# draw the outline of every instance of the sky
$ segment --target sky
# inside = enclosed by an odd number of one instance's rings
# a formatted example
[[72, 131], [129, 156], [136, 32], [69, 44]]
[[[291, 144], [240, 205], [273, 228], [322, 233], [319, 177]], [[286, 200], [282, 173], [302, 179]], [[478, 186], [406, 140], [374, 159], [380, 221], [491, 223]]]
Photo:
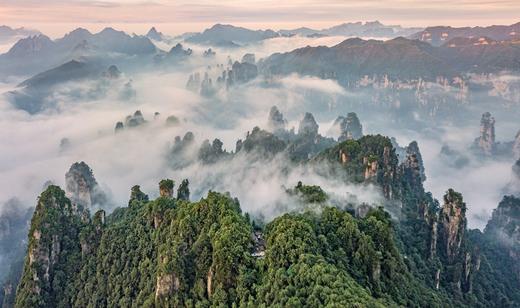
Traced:
[[94, 31], [99, 30], [108, 25], [130, 32], [145, 33], [152, 25], [169, 34], [178, 34], [191, 31], [200, 31], [214, 23], [227, 23], [254, 28], [269, 28], [276, 29], [304, 26], [322, 28], [345, 22], [378, 20], [386, 24], [398, 24], [406, 26], [426, 26], [439, 25], [468, 26], [500, 24], [512, 24], [520, 21], [520, 0], [433, 0], [425, 1], [403, 0], [324, 0], [320, 1], [300, 0], [222, 0], [216, 1], [156, 0], [152, 1], [138, 0], [100, 0], [96, 1], [78, 0], [0, 0], [0, 24], [35, 28], [51, 36], [58, 37], [80, 25]]

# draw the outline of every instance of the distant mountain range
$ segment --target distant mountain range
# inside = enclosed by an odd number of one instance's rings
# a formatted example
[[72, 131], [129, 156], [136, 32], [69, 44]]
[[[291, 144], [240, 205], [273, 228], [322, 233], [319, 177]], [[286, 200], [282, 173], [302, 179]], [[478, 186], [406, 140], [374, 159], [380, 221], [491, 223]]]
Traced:
[[7, 41], [21, 37], [23, 37], [37, 35], [40, 33], [39, 31], [30, 29], [27, 29], [23, 27], [17, 28], [12, 28], [8, 26], [4, 25], [0, 25], [0, 42], [5, 41]]
[[400, 36], [408, 36], [424, 29], [420, 28], [407, 28], [397, 25], [384, 25], [378, 21], [374, 21], [372, 22], [355, 22], [345, 23], [321, 30], [317, 30], [304, 27], [291, 30], [280, 30], [279, 33], [284, 36], [290, 36], [294, 35], [309, 36], [319, 35], [336, 36], [361, 37], [393, 38]]
[[412, 79], [417, 78], [434, 79], [440, 76], [454, 76], [470, 72], [481, 72], [490, 73], [503, 70], [520, 71], [520, 43], [512, 41], [500, 42], [489, 39], [454, 39], [439, 47], [435, 47], [425, 42], [399, 37], [388, 41], [364, 40], [358, 38], [348, 39], [339, 44], [332, 47], [321, 46], [300, 48], [290, 52], [274, 54], [264, 60], [260, 65], [263, 72], [270, 74], [278, 74], [282, 75], [296, 73], [336, 79], [345, 81], [356, 80], [365, 76], [382, 76], [386, 75], [391, 78], [404, 79]]
[[87, 30], [82, 28], [78, 28], [59, 39], [53, 40], [42, 34], [35, 35], [19, 40], [7, 53], [0, 55], [0, 65], [3, 69], [0, 73], [1, 78], [3, 74], [10, 75], [31, 75], [67, 62], [74, 59], [80, 59], [84, 57], [92, 57], [98, 55], [102, 58], [107, 58], [107, 56], [120, 55], [127, 56], [152, 55], [158, 52], [154, 44], [147, 37], [135, 35], [131, 36], [122, 31], [118, 31], [111, 28], [106, 28], [100, 32], [93, 34]]
[[435, 46], [439, 46], [454, 38], [460, 37], [469, 38], [476, 38], [476, 39], [484, 37], [499, 41], [510, 40], [520, 40], [520, 22], [515, 24], [507, 26], [508, 25], [496, 25], [485, 27], [461, 27], [457, 28], [446, 26], [429, 27], [410, 36], [411, 39], [417, 39], [431, 44]]
[[[295, 36], [295, 35], [312, 37], [333, 36], [343, 36], [350, 37], [354, 36], [365, 37], [370, 37], [393, 38], [399, 36], [408, 36], [424, 29], [422, 28], [405, 28], [398, 25], [394, 26], [390, 26], [384, 25], [377, 20], [372, 22], [361, 22], [345, 23], [325, 29], [320, 30], [303, 27], [295, 29], [274, 31], [269, 29], [267, 30], [253, 30], [241, 27], [237, 27], [232, 25], [217, 24], [205, 30], [201, 33], [190, 33], [184, 41], [191, 43], [215, 46], [216, 47], [227, 47], [231, 48], [268, 39], [284, 36]], [[146, 36], [157, 41], [162, 37], [162, 33], [159, 32], [153, 27]]]
[[200, 44], [216, 46], [232, 47], [236, 47], [239, 45], [256, 42], [267, 39], [278, 37], [278, 33], [272, 30], [252, 30], [241, 27], [236, 27], [231, 25], [217, 24], [205, 30], [201, 33], [193, 35], [185, 40], [186, 42]]

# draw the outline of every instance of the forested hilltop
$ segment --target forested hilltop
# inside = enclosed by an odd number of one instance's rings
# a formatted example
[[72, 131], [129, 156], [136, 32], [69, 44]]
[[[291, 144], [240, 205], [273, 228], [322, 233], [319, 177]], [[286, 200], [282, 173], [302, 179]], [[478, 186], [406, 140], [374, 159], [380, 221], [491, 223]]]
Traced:
[[[199, 201], [191, 201], [188, 179], [176, 188], [172, 180], [166, 179], [159, 182], [160, 197], [152, 201], [138, 186], [132, 187], [128, 204], [107, 215], [101, 210], [92, 213], [81, 199], [69, 198], [59, 186], [49, 185], [40, 196], [31, 223], [23, 272], [13, 305], [17, 307], [233, 307], [301, 306], [365, 307], [518, 307], [520, 303], [520, 199], [507, 195], [495, 211], [484, 232], [467, 228], [463, 195], [449, 188], [440, 203], [423, 188], [424, 174], [417, 143], [409, 146], [401, 163], [391, 139], [378, 135], [351, 139], [334, 145], [301, 164], [327, 166], [327, 173], [351, 185], [376, 185], [386, 200], [378, 207], [365, 204], [331, 204], [328, 192], [319, 187], [300, 182], [292, 184], [287, 192], [301, 207], [269, 221], [242, 212], [239, 201], [227, 193], [211, 192]], [[279, 143], [274, 135], [258, 130], [254, 135], [242, 145], [251, 150]], [[75, 172], [70, 178], [83, 176]]]

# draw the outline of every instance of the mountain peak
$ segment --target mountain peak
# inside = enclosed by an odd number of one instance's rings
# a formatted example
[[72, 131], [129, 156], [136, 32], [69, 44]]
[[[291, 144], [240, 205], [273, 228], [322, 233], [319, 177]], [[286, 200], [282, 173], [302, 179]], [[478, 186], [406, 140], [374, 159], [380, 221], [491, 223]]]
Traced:
[[163, 35], [160, 31], [159, 33], [155, 27], [153, 27], [147, 32], [146, 37], [147, 37], [153, 40], [160, 41], [162, 40], [163, 36]]

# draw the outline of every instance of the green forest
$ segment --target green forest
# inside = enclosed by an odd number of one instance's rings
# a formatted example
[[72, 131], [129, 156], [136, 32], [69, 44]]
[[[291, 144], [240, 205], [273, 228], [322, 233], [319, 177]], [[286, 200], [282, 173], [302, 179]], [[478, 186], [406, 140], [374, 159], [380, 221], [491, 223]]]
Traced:
[[286, 213], [270, 221], [262, 220], [242, 211], [239, 201], [228, 193], [211, 191], [199, 201], [190, 201], [189, 181], [185, 180], [177, 186], [170, 178], [159, 182], [160, 197], [152, 201], [137, 185], [131, 188], [128, 206], [118, 208], [108, 215], [102, 210], [93, 213], [71, 202], [60, 187], [51, 185], [40, 195], [31, 223], [23, 272], [14, 300], [17, 307], [326, 307], [520, 307], [520, 268], [514, 256], [518, 255], [518, 247], [496, 240], [505, 232], [511, 236], [518, 228], [520, 200], [512, 196], [505, 196], [484, 231], [468, 229], [465, 215], [466, 205], [461, 194], [449, 188], [440, 202], [424, 190], [419, 169], [412, 154], [400, 165], [389, 138], [378, 135], [342, 142], [303, 163], [330, 166], [329, 172], [340, 179], [358, 185], [376, 184], [386, 198], [385, 205], [377, 207], [348, 204], [329, 204], [328, 192], [315, 185], [307, 185], [304, 178], [286, 192], [301, 205], [301, 209]]

